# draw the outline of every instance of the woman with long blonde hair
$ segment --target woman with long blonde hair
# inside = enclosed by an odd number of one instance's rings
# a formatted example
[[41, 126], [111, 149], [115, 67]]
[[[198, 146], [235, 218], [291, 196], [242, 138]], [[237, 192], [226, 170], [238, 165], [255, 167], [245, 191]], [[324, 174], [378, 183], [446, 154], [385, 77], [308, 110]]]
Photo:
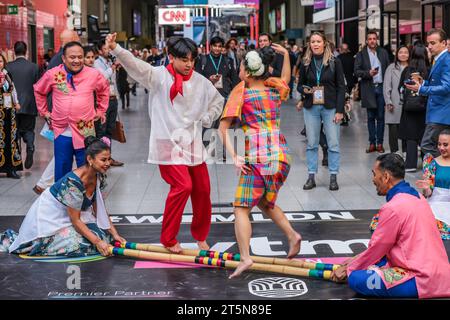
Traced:
[[297, 89], [301, 95], [301, 101], [297, 107], [299, 111], [303, 109], [307, 138], [307, 147], [306, 154], [309, 177], [302, 189], [309, 190], [316, 187], [315, 179], [315, 175], [318, 171], [318, 148], [322, 122], [326, 137], [328, 148], [328, 163], [330, 175], [330, 182], [329, 189], [333, 191], [339, 189], [337, 181], [337, 175], [339, 171], [340, 156], [339, 145], [339, 138], [340, 122], [343, 117], [345, 101], [345, 81], [343, 68], [339, 59], [335, 59], [329, 43], [323, 33], [319, 32], [312, 32], [305, 54], [299, 68], [300, 75]]

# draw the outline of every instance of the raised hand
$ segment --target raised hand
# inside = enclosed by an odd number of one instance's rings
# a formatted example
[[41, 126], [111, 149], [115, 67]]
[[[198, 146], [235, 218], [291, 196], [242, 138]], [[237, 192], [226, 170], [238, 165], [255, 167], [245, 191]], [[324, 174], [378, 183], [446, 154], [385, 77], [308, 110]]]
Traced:
[[278, 44], [273, 43], [271, 46], [277, 53], [284, 55], [289, 54], [286, 48]]
[[112, 50], [114, 50], [115, 49], [117, 45], [116, 41], [117, 33], [112, 33], [114, 34], [108, 34], [105, 39], [105, 44]]

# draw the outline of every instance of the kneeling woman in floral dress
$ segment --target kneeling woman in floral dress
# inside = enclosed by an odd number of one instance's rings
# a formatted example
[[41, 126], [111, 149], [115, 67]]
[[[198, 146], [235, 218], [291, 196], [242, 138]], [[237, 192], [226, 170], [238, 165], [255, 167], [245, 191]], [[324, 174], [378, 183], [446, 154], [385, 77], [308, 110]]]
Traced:
[[31, 256], [36, 255], [49, 255], [82, 256], [98, 254], [109, 256], [109, 242], [113, 240], [125, 242], [113, 225], [106, 211], [101, 191], [104, 186], [104, 176], [110, 166], [111, 157], [110, 148], [105, 142], [94, 137], [87, 137], [85, 141], [86, 151], [86, 165], [82, 166], [67, 174], [52, 186], [44, 191], [29, 210], [21, 226], [18, 234], [11, 230], [7, 230], [1, 237], [0, 251], [8, 251], [12, 253], [26, 253]]

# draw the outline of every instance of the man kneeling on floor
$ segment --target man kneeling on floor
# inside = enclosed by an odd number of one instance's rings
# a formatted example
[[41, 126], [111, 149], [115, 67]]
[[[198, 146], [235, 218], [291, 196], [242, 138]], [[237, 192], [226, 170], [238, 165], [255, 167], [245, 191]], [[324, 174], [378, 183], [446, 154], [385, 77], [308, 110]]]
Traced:
[[373, 167], [373, 181], [380, 196], [386, 196], [387, 203], [381, 207], [379, 212], [378, 223], [369, 243], [367, 250], [345, 262], [343, 266], [332, 273], [332, 280], [338, 282], [348, 281], [350, 288], [358, 293], [366, 296], [402, 298], [427, 298], [450, 297], [450, 266], [447, 254], [437, 228], [434, 216], [425, 198], [421, 195], [404, 180], [405, 174], [405, 165], [403, 160], [399, 155], [391, 153], [379, 156]]

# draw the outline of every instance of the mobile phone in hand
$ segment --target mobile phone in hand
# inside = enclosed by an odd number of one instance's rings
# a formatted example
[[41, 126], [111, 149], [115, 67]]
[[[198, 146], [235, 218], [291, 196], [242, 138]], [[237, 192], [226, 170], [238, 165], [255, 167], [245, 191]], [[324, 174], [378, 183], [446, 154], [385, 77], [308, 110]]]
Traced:
[[409, 85], [415, 85], [415, 81], [411, 80], [413, 79], [407, 79], [409, 80], [405, 80], [404, 83], [404, 84]]

